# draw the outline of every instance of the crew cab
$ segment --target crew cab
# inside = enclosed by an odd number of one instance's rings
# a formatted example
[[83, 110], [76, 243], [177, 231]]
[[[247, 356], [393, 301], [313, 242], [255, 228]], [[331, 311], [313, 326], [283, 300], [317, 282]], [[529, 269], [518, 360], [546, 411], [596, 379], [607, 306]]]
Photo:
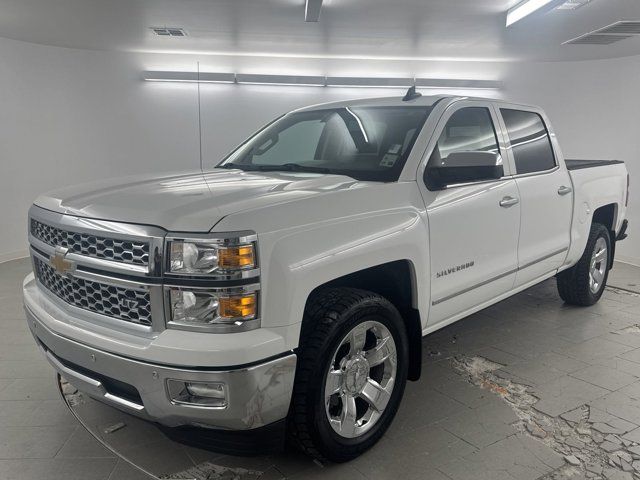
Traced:
[[56, 371], [87, 395], [158, 424], [174, 438], [223, 451], [279, 444], [288, 438], [310, 455], [338, 462], [354, 458], [377, 442], [394, 419], [407, 380], [417, 381], [422, 371], [421, 337], [554, 276], [561, 299], [570, 304], [592, 306], [602, 295], [618, 241], [625, 239], [629, 176], [620, 161], [565, 160], [550, 121], [540, 108], [480, 98], [421, 96], [412, 88], [405, 97], [346, 101], [303, 108], [284, 115], [254, 134], [218, 164], [196, 172], [128, 177], [61, 189], [39, 197], [30, 210], [28, 224], [33, 271], [24, 281], [24, 306], [33, 338]]

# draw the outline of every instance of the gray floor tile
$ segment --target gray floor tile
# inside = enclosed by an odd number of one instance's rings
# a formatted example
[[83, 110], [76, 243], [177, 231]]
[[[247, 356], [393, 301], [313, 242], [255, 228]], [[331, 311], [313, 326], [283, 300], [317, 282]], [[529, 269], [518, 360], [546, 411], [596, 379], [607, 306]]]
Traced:
[[640, 276], [638, 273], [638, 267], [622, 262], [616, 262], [614, 267], [609, 274], [608, 285], [631, 290], [640, 293]]
[[543, 365], [548, 366], [566, 373], [570, 373], [584, 368], [588, 366], [588, 364], [564, 355], [553, 352], [546, 352], [539, 357], [537, 361]]
[[148, 475], [141, 470], [132, 466], [128, 463], [122, 460], [118, 460], [116, 465], [113, 469], [107, 480], [157, 480], [157, 478]]
[[[384, 439], [369, 452], [350, 463], [368, 479], [385, 479], [394, 478], [400, 471], [404, 477], [412, 479], [432, 478], [440, 478], [441, 473], [437, 472], [436, 468], [440, 465], [450, 462], [453, 458], [458, 458], [462, 452], [469, 452], [469, 446], [464, 447], [461, 441], [447, 432], [433, 427], [427, 427], [417, 432], [411, 432], [409, 441], [392, 439]], [[427, 440], [426, 433], [433, 432], [433, 438]], [[420, 440], [426, 440], [425, 445], [420, 444]]]
[[584, 369], [571, 373], [570, 376], [580, 379], [597, 386], [613, 391], [620, 389], [637, 381], [638, 377], [612, 368], [597, 365], [593, 365]]
[[[0, 388], [0, 401], [5, 400], [56, 400], [61, 402], [60, 395], [55, 385], [54, 378], [52, 377], [49, 379], [25, 379], [5, 380], [10, 384], [5, 388]], [[0, 380], [0, 387], [2, 384], [4, 380]]]
[[0, 395], [2, 395], [4, 391], [9, 385], [13, 384], [16, 380], [14, 379], [0, 379]]
[[534, 480], [556, 469], [565, 463], [563, 458], [542, 444], [522, 435], [514, 435], [465, 457], [462, 462], [452, 462], [439, 469], [453, 479], [457, 480], [478, 479], [505, 479]]
[[479, 349], [473, 352], [474, 355], [482, 357], [487, 359], [491, 361], [505, 366], [520, 362], [524, 359], [523, 358], [498, 349], [492, 346]]
[[82, 427], [78, 426], [75, 431], [61, 449], [56, 453], [56, 458], [116, 458], [115, 455], [104, 446], [93, 436]]
[[174, 447], [168, 439], [161, 442], [141, 445], [136, 447], [119, 450], [119, 453], [128, 460], [145, 470], [156, 475], [164, 475], [181, 472], [194, 466], [193, 462], [183, 449]]
[[[0, 362], [0, 379], [36, 378], [44, 379], [42, 381], [50, 381], [53, 377], [53, 371], [50, 365], [44, 359], [37, 361], [1, 360]], [[31, 338], [29, 346], [33, 349], [33, 340]]]
[[632, 361], [636, 363], [640, 363], [640, 348], [636, 348], [638, 349], [631, 350], [624, 353], [620, 355], [621, 358]]
[[75, 424], [75, 419], [61, 399], [54, 400], [6, 400], [0, 401], [0, 426], [40, 426], [71, 425]]
[[600, 338], [595, 338], [569, 347], [555, 350], [558, 353], [589, 363], [594, 363], [599, 360], [621, 356], [624, 358], [624, 354], [633, 350], [633, 347], [628, 346]]
[[16, 459], [53, 458], [68, 440], [77, 427], [76, 425], [70, 425], [66, 426], [32, 427], [4, 427], [0, 428], [0, 459]]
[[[108, 480], [116, 463], [116, 459], [27, 459], [25, 460], [0, 460], [0, 477], [4, 480]], [[121, 480], [135, 480], [122, 477], [112, 477]]]
[[619, 357], [615, 357], [610, 359], [600, 359], [593, 363], [595, 365], [599, 365], [608, 367], [626, 373], [636, 376], [640, 375], [640, 365], [637, 363]]
[[[435, 423], [464, 410], [469, 410], [467, 406], [431, 388], [426, 388], [417, 383], [408, 385], [402, 403], [394, 421], [386, 434], [391, 437], [395, 437], [404, 435], [408, 432]], [[417, 410], [421, 412], [420, 415], [416, 415]]]
[[557, 378], [564, 376], [565, 372], [559, 370], [552, 366], [544, 364], [539, 361], [535, 363], [532, 363], [528, 361], [523, 361], [505, 367], [500, 370], [525, 380], [527, 384], [539, 385], [542, 384], [547, 383]]
[[[299, 474], [285, 478], [312, 480], [330, 479], [343, 480], [365, 480], [368, 478], [372, 479], [376, 477], [366, 477], [354, 465], [346, 464], [341, 464], [339, 465], [331, 465], [320, 468], [316, 464], [314, 467]], [[376, 478], [390, 478], [388, 477], [378, 477]], [[435, 476], [433, 480], [438, 480]]]
[[607, 394], [608, 390], [569, 376], [563, 376], [543, 385], [539, 386], [535, 389], [535, 393], [541, 399], [535, 405], [535, 409], [551, 416], [558, 416], [590, 401]]
[[456, 400], [470, 408], [474, 408], [486, 404], [492, 393], [478, 388], [459, 376], [458, 377], [442, 383], [435, 385], [434, 388], [441, 393], [451, 398]]
[[477, 448], [482, 448], [492, 444], [514, 434], [515, 430], [512, 424], [516, 422], [518, 418], [510, 407], [502, 401], [501, 403], [494, 403], [471, 410], [465, 411], [444, 420], [438, 423], [439, 426]]
[[636, 348], [640, 348], [640, 328], [638, 332], [632, 332], [627, 329], [623, 329], [614, 330], [606, 335], [602, 335], [605, 339], [616, 342]]
[[610, 414], [628, 421], [637, 425], [640, 425], [640, 402], [625, 394], [617, 391], [596, 399], [588, 403], [593, 407]]

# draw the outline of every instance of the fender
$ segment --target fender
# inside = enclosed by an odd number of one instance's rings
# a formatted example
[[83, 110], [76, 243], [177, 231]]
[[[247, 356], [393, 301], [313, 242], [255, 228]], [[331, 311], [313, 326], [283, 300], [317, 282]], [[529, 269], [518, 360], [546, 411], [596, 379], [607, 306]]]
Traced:
[[[414, 182], [370, 185], [366, 188], [337, 192], [328, 197], [305, 199], [294, 203], [277, 206], [282, 225], [264, 225], [266, 231], [255, 227], [257, 219], [266, 217], [255, 211], [246, 212], [226, 218], [216, 226], [216, 230], [238, 229], [251, 223], [257, 233], [261, 274], [261, 314], [263, 327], [287, 327], [287, 346], [292, 349], [298, 346], [300, 327], [306, 302], [311, 292], [319, 286], [348, 274], [394, 261], [408, 261], [412, 267], [412, 307], [420, 312], [421, 321], [426, 324], [429, 301], [429, 242], [428, 229], [420, 213], [424, 207]], [[290, 226], [293, 217], [297, 226]], [[343, 213], [336, 218], [337, 211]]]

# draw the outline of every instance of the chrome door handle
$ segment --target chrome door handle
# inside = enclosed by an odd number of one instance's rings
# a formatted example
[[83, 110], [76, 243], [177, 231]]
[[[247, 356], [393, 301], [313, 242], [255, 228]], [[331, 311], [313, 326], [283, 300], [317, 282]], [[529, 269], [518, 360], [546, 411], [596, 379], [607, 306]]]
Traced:
[[514, 197], [509, 196], [505, 196], [499, 203], [500, 207], [506, 208], [510, 207], [519, 203], [519, 199]]
[[558, 193], [560, 195], [566, 195], [572, 192], [572, 187], [562, 186], [560, 188], [559, 186]]

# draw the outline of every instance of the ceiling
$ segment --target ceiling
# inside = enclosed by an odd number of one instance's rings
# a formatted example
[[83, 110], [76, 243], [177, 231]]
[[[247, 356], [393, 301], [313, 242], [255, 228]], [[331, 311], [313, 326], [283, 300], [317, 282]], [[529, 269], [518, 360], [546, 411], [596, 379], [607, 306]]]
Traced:
[[[519, 0], [324, 0], [319, 23], [304, 23], [304, 0], [0, 0], [0, 36], [28, 42], [85, 49], [167, 53], [216, 53], [230, 55], [296, 56], [326, 58], [374, 58], [387, 57], [412, 59], [501, 61], [522, 60], [561, 61], [612, 58], [640, 54], [640, 36], [609, 45], [560, 45], [565, 41], [619, 20], [640, 20], [640, 0], [594, 0], [576, 11], [552, 10], [535, 14], [510, 27], [505, 27], [506, 11]], [[183, 27], [188, 33], [187, 38], [157, 37], [149, 30], [153, 26]]]

